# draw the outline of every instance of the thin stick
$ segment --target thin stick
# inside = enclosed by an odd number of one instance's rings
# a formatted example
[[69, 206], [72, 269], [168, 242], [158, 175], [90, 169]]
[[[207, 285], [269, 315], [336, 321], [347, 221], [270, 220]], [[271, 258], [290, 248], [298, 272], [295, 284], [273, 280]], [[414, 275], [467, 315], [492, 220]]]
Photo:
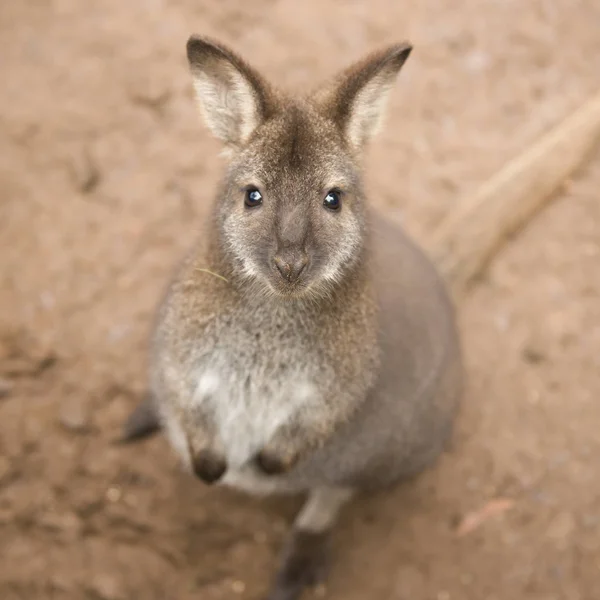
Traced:
[[425, 244], [457, 296], [461, 295], [472, 281], [484, 268], [505, 239], [522, 227], [552, 198], [554, 193], [581, 165], [588, 156], [600, 137], [600, 91], [552, 130], [510, 162], [475, 193], [460, 200]]

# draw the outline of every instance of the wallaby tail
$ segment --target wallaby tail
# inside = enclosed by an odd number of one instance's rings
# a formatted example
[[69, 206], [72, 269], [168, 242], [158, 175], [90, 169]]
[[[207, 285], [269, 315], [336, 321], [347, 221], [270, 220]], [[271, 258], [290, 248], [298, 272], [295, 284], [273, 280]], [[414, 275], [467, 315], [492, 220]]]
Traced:
[[460, 200], [436, 230], [425, 241], [426, 246], [451, 288], [456, 298], [460, 298], [472, 280], [477, 277], [504, 241], [527, 223], [530, 218], [547, 203], [589, 156], [600, 136], [600, 91], [582, 106], [508, 164], [478, 189], [475, 193]]

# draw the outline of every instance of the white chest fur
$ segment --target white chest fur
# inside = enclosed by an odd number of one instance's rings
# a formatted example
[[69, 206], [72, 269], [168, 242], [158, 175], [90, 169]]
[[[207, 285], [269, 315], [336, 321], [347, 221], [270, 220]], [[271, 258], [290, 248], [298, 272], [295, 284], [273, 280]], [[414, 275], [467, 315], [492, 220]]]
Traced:
[[316, 327], [311, 319], [300, 319], [291, 309], [279, 307], [279, 312], [257, 313], [246, 309], [221, 315], [210, 321], [190, 355], [193, 359], [186, 363], [176, 363], [164, 372], [165, 379], [172, 382], [175, 389], [184, 381], [174, 399], [179, 403], [176, 419], [167, 407], [164, 417], [165, 426], [172, 443], [190, 467], [188, 439], [192, 431], [184, 432], [181, 419], [189, 425], [206, 419], [216, 451], [223, 453], [227, 462], [227, 471], [222, 483], [259, 493], [272, 491], [275, 482], [285, 478], [268, 478], [257, 471], [253, 459], [272, 439], [279, 427], [295, 419], [306, 423], [322, 417], [325, 400], [331, 396], [330, 386], [336, 381], [334, 369], [314, 340], [319, 331], [310, 331]]
[[272, 380], [239, 372], [234, 365], [220, 367], [212, 366], [198, 374], [197, 384], [193, 400], [195, 408], [208, 411], [214, 419], [220, 441], [223, 446], [230, 470], [242, 469], [270, 440], [280, 426], [287, 422], [300, 412], [304, 414], [310, 411], [310, 406], [319, 400], [318, 390], [310, 380], [308, 374], [298, 369], [291, 369], [284, 379]]

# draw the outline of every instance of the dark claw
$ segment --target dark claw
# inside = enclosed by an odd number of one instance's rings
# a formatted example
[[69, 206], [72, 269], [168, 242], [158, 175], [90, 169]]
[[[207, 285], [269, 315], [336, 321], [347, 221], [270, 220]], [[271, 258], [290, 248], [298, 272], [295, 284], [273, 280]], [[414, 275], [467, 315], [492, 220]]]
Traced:
[[323, 582], [326, 578], [329, 561], [329, 532], [317, 533], [305, 532], [297, 530], [292, 535], [282, 554], [282, 564], [267, 600], [298, 600], [306, 588], [311, 587]]
[[152, 402], [152, 397], [148, 394], [134, 409], [130, 414], [123, 426], [120, 441], [126, 443], [140, 440], [149, 437], [157, 432], [161, 429], [161, 423]]
[[192, 457], [192, 464], [195, 475], [207, 484], [212, 484], [219, 480], [224, 474], [227, 468], [226, 462], [224, 458], [205, 448]]

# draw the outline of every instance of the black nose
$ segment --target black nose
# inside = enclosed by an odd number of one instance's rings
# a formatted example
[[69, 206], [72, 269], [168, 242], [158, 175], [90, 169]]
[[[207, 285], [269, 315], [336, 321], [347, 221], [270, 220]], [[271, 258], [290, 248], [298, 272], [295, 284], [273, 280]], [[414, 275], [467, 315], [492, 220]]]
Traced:
[[275, 255], [274, 260], [276, 266], [283, 278], [292, 283], [298, 280], [298, 279], [308, 264], [309, 260], [305, 252], [288, 252], [282, 251]]

